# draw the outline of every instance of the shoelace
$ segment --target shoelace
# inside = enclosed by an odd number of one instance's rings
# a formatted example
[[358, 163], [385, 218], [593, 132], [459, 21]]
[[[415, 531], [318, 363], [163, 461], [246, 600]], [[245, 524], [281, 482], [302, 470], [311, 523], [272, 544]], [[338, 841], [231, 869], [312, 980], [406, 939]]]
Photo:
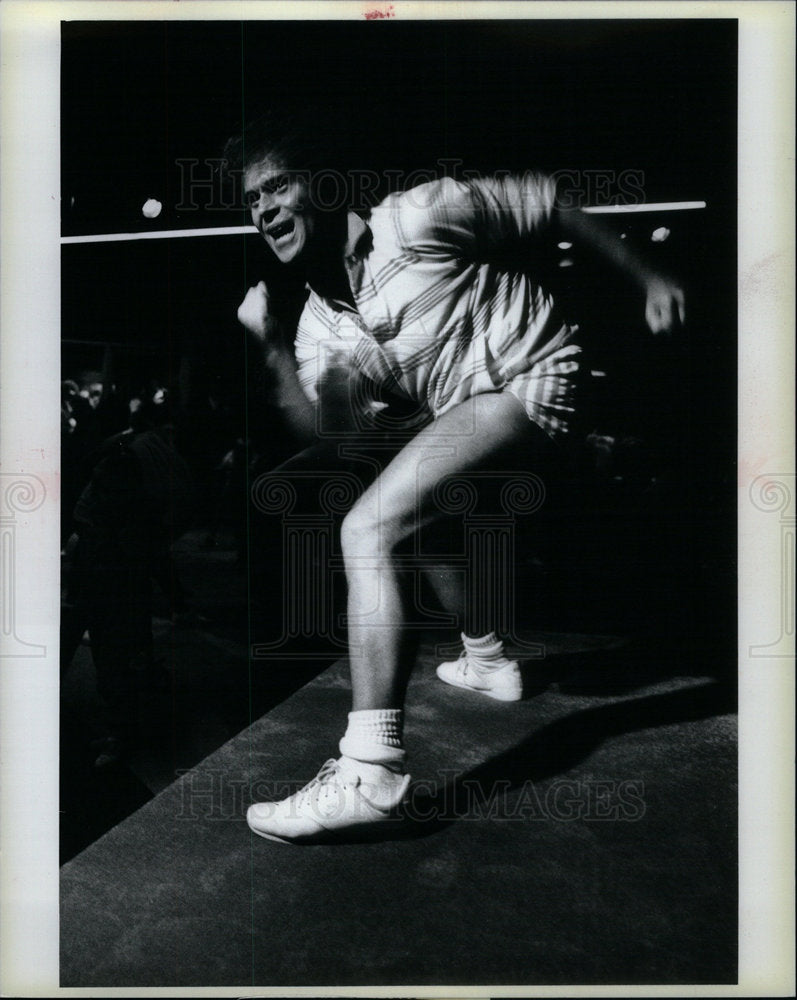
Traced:
[[296, 804], [298, 805], [308, 799], [315, 788], [321, 785], [328, 784], [334, 781], [340, 774], [340, 764], [338, 760], [331, 758], [324, 763], [315, 777], [296, 794]]
[[460, 655], [457, 668], [460, 680], [470, 684], [467, 679], [470, 673], [473, 672], [475, 679], [473, 683], [476, 685], [483, 685], [488, 682], [484, 678], [494, 671], [486, 669], [482, 670], [477, 667], [473, 667], [471, 663], [470, 657], [465, 649]]

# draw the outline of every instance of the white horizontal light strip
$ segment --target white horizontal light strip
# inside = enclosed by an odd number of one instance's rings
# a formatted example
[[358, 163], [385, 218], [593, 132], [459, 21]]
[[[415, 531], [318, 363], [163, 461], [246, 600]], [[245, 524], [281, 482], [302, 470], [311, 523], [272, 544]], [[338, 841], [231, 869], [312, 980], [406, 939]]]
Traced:
[[701, 209], [706, 207], [706, 201], [683, 201], [685, 202], [636, 204], [632, 205], [615, 205], [609, 206], [587, 207], [582, 210], [586, 213], [593, 214], [620, 214], [671, 211], [677, 211]]
[[[254, 235], [258, 231], [252, 226], [232, 226], [228, 227], [213, 227], [201, 229], [183, 229], [167, 231], [149, 231], [134, 233], [97, 234], [61, 237], [60, 244], [92, 243], [213, 236], [238, 235]], [[686, 201], [682, 202], [587, 207], [582, 210], [586, 213], [595, 214], [619, 214], [668, 211], [677, 211], [701, 209], [706, 207], [706, 201]]]
[[214, 227], [200, 229], [183, 229], [168, 231], [149, 231], [134, 233], [124, 233], [98, 234], [61, 237], [61, 244], [113, 242], [155, 239], [187, 238], [192, 237], [235, 235], [256, 234], [257, 230], [252, 225], [246, 226]]

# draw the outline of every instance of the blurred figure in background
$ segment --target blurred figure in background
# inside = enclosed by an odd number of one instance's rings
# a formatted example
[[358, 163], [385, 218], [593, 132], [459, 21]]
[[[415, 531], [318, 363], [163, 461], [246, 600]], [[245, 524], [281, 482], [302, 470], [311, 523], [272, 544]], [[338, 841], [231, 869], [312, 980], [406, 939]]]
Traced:
[[94, 454], [91, 475], [74, 508], [75, 535], [70, 541], [72, 569], [62, 620], [61, 669], [67, 669], [83, 634], [88, 629], [99, 694], [104, 702], [106, 731], [98, 748], [97, 767], [115, 762], [135, 737], [141, 692], [154, 678], [151, 608], [153, 576], [178, 605], [182, 591], [173, 573], [170, 546], [189, 526], [193, 504], [193, 483], [189, 467], [180, 453], [170, 396], [162, 391], [135, 411], [134, 426], [107, 439]]

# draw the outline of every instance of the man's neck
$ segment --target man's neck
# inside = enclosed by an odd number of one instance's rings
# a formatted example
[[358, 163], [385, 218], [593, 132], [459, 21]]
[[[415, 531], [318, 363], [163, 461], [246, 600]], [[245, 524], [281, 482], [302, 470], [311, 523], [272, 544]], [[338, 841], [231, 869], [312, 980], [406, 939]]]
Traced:
[[344, 252], [348, 233], [346, 213], [341, 213], [326, 218], [317, 251], [309, 261], [307, 273], [308, 282], [315, 292], [323, 297], [340, 300], [355, 305], [344, 262]]

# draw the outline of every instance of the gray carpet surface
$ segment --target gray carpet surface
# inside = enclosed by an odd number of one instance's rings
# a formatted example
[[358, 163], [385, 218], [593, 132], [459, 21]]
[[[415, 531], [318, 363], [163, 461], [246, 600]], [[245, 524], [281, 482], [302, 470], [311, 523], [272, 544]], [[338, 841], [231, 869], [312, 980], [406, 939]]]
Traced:
[[[521, 703], [504, 704], [440, 684], [434, 674], [434, 657], [426, 650], [409, 685], [406, 734], [414, 785], [404, 816], [374, 842], [303, 847], [280, 845], [250, 835], [243, 816], [250, 801], [281, 796], [309, 780], [327, 757], [335, 756], [351, 698], [346, 665], [342, 660], [216, 752], [63, 867], [61, 879], [61, 986], [250, 986], [489, 985], [587, 983], [728, 983], [736, 980], [736, 720], [731, 692], [724, 683], [696, 675], [647, 677], [640, 659], [640, 686], [601, 684], [600, 670], [590, 685], [549, 684]], [[588, 651], [593, 643], [547, 637], [548, 653]]]

